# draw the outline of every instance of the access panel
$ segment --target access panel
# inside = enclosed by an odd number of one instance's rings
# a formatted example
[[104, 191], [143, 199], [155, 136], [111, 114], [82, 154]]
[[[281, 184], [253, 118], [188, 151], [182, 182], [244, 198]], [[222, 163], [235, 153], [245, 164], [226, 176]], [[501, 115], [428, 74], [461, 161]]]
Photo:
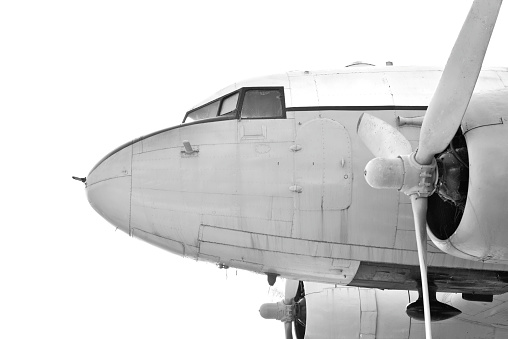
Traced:
[[299, 194], [299, 211], [335, 211], [347, 209], [351, 205], [352, 179], [351, 152], [351, 143], [349, 135], [345, 127], [337, 121], [320, 117], [304, 122], [297, 122], [296, 131], [296, 144], [302, 148], [295, 153], [295, 183], [302, 188]]

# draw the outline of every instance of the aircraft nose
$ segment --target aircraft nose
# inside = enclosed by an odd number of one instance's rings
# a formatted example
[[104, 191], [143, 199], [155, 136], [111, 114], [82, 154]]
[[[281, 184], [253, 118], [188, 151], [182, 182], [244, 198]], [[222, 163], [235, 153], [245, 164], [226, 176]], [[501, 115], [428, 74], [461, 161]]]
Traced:
[[95, 211], [116, 227], [129, 234], [131, 193], [132, 155], [132, 144], [126, 146], [122, 146], [110, 153], [93, 168], [86, 179], [86, 188], [88, 201]]

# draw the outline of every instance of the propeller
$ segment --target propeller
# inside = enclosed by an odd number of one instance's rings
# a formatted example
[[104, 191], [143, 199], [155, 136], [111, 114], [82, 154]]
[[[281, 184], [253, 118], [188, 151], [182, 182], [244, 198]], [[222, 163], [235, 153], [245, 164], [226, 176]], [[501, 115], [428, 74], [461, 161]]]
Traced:
[[284, 304], [288, 305], [292, 304], [297, 293], [299, 285], [299, 281], [297, 280], [286, 279], [285, 286], [285, 293]]
[[[287, 279], [285, 285], [285, 296], [284, 301], [283, 301], [285, 305], [291, 305], [291, 307], [294, 303], [294, 297], [296, 296], [299, 284], [299, 280], [295, 280]], [[285, 335], [286, 339], [291, 339], [293, 338], [292, 331], [292, 322], [284, 322], [285, 330]], [[293, 311], [294, 313], [294, 308]]]
[[367, 114], [361, 115], [357, 128], [359, 137], [376, 158], [368, 163], [365, 170], [365, 178], [373, 188], [395, 188], [410, 196], [413, 211], [424, 307], [426, 339], [432, 339], [430, 320], [429, 290], [427, 279], [427, 241], [426, 225], [427, 197], [434, 193], [437, 179], [437, 169], [435, 155], [443, 151], [450, 142], [459, 128], [473, 92], [499, 11], [502, 0], [475, 0], [466, 19], [452, 50], [434, 95], [429, 105], [421, 127], [419, 143], [417, 151], [411, 153], [411, 148], [405, 137], [395, 128], [383, 121]]
[[285, 289], [284, 298], [282, 302], [276, 303], [266, 303], [261, 306], [259, 311], [261, 316], [266, 319], [275, 319], [280, 320], [284, 322], [285, 330], [285, 335], [286, 339], [293, 339], [292, 328], [292, 323], [295, 319], [295, 303], [294, 299], [298, 291], [299, 284], [299, 280], [293, 280], [287, 279], [285, 285]]

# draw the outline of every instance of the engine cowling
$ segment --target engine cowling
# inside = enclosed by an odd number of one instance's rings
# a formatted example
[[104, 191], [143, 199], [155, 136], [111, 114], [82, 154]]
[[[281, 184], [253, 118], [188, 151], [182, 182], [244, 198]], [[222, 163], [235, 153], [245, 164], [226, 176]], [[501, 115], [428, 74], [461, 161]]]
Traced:
[[412, 320], [405, 313], [406, 305], [411, 301], [407, 291], [396, 291], [368, 289], [353, 287], [336, 287], [332, 285], [313, 283], [305, 283], [307, 304], [307, 315], [306, 338], [390, 338], [397, 339], [408, 338]]
[[[425, 337], [423, 321], [412, 319], [405, 313], [406, 305], [418, 300], [418, 292], [414, 291], [370, 289], [305, 282], [307, 316], [305, 338], [322, 339], [361, 338], [365, 339], [384, 338], [394, 339], [421, 338]], [[494, 325], [473, 321], [456, 316], [448, 320], [433, 322], [433, 333], [436, 338], [483, 338], [490, 339], [505, 337], [508, 333], [505, 328], [498, 328], [494, 329]], [[437, 300], [451, 306], [456, 306], [467, 310], [473, 309], [477, 312], [493, 307], [488, 303], [482, 303], [463, 300], [461, 294], [437, 293]]]
[[[469, 179], [465, 207], [460, 222], [451, 233], [442, 232], [444, 227], [449, 227], [453, 220], [432, 222], [429, 218], [428, 234], [436, 246], [446, 253], [466, 259], [500, 263], [508, 261], [508, 181], [505, 174], [508, 167], [508, 89], [480, 93], [473, 95], [462, 123], [462, 129], [467, 145], [469, 172]], [[457, 217], [450, 214], [457, 212], [448, 203], [437, 201], [438, 207], [433, 208], [429, 206], [429, 213], [434, 215]], [[438, 196], [432, 199], [440, 199]]]

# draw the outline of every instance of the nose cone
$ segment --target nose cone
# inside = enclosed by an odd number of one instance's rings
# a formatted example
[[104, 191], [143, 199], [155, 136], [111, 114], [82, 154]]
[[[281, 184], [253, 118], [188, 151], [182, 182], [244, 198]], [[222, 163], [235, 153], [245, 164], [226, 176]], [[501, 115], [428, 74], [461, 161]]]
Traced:
[[130, 225], [131, 184], [132, 162], [132, 145], [123, 146], [109, 154], [94, 167], [88, 176], [86, 181], [87, 189], [86, 189], [89, 202], [95, 211], [116, 227], [128, 233]]

